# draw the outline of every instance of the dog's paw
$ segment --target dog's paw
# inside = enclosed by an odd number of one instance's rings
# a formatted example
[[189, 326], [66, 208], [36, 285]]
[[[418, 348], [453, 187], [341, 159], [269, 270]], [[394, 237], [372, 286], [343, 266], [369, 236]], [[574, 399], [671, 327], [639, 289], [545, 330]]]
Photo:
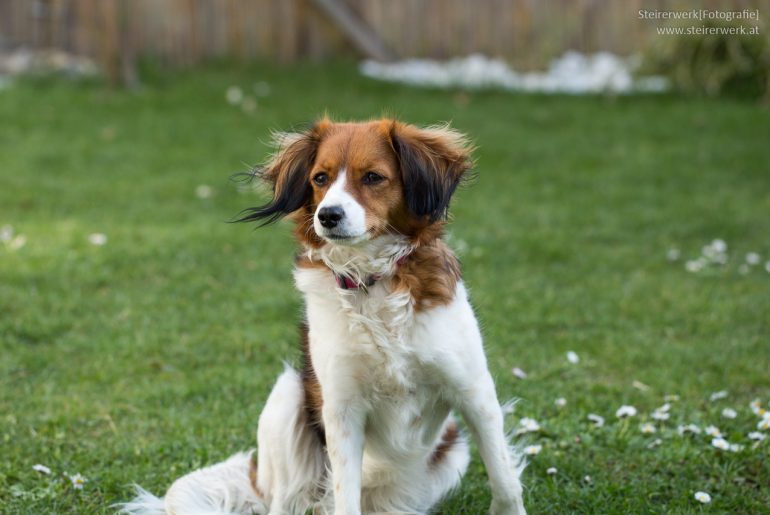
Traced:
[[490, 515], [526, 515], [526, 511], [521, 500], [502, 500], [494, 499], [489, 510]]

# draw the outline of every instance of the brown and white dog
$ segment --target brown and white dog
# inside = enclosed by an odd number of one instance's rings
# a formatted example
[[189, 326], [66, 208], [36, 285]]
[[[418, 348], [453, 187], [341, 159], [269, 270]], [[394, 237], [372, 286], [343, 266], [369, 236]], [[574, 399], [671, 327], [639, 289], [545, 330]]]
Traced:
[[451, 414], [453, 409], [461, 414], [475, 439], [489, 476], [493, 498], [490, 512], [496, 514], [524, 514], [519, 476], [524, 465], [504, 435], [503, 416], [483, 350], [481, 335], [462, 281], [458, 261], [441, 237], [451, 195], [472, 166], [469, 143], [463, 135], [445, 126], [422, 128], [387, 119], [363, 123], [336, 123], [324, 118], [307, 131], [278, 136], [276, 153], [260, 173], [274, 191], [270, 203], [249, 210], [242, 220], [274, 221], [288, 214], [295, 222], [300, 249], [293, 278], [306, 301], [306, 325], [302, 327], [304, 366], [300, 373], [288, 367], [278, 378], [259, 419], [256, 453], [239, 453], [224, 462], [191, 473], [176, 481], [162, 500], [140, 489], [138, 497], [122, 507], [128, 513], [165, 513], [177, 515], [223, 513], [297, 514], [426, 513], [460, 482], [469, 461], [468, 445]]

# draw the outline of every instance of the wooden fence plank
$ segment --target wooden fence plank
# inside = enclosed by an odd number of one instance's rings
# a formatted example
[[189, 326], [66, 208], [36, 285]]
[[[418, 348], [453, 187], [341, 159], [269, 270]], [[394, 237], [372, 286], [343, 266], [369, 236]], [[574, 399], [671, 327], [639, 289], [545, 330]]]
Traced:
[[[133, 56], [152, 55], [161, 62], [179, 66], [190, 65], [212, 57], [236, 56], [243, 59], [270, 58], [287, 61], [305, 58], [320, 59], [335, 55], [369, 55], [385, 61], [396, 56], [445, 58], [477, 52], [506, 58], [519, 68], [542, 68], [549, 60], [571, 49], [587, 52], [606, 50], [623, 55], [640, 50], [656, 38], [655, 27], [665, 22], [638, 19], [638, 9], [673, 10], [691, 8], [691, 2], [680, 0], [627, 0], [620, 2], [601, 0], [179, 0], [0, 0], [0, 51], [22, 46], [37, 48], [53, 46], [89, 56], [99, 61], [112, 76], [121, 75], [122, 61], [133, 60]], [[724, 10], [759, 9], [761, 18], [770, 15], [770, 0], [703, 0], [703, 8]]]

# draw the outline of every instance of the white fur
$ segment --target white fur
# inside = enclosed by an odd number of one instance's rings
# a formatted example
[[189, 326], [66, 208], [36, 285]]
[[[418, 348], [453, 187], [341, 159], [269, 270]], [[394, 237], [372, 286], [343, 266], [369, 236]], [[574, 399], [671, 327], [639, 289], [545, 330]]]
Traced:
[[[346, 245], [359, 242], [366, 238], [366, 211], [347, 190], [346, 170], [342, 168], [336, 179], [330, 187], [317, 207], [314, 218], [314, 227], [316, 234], [328, 239], [331, 234], [348, 238]], [[325, 207], [341, 207], [345, 214], [336, 227], [329, 229], [322, 226], [318, 217], [318, 212]]]
[[242, 452], [232, 456], [223, 462], [197, 470], [179, 479], [171, 486], [162, 500], [137, 486], [137, 497], [130, 502], [120, 505], [122, 513], [153, 515], [169, 514], [180, 515], [195, 515], [265, 513], [264, 504], [251, 487], [249, 479], [249, 470], [252, 452]]
[[[337, 287], [330, 269], [300, 268], [295, 271], [295, 281], [306, 300], [311, 360], [322, 390], [327, 449], [323, 448], [305, 422], [302, 386], [298, 374], [289, 368], [279, 377], [259, 420], [257, 485], [264, 498], [249, 497], [242, 513], [255, 513], [302, 514], [307, 510], [338, 515], [366, 513], [426, 513], [461, 480], [469, 460], [467, 444], [462, 436], [439, 463], [430, 466], [430, 459], [447, 425], [452, 423], [452, 408], [461, 413], [478, 445], [489, 476], [493, 497], [492, 514], [525, 514], [519, 477], [523, 464], [504, 436], [502, 413], [484, 355], [479, 329], [462, 283], [458, 283], [454, 298], [450, 304], [416, 312], [410, 294], [392, 292], [390, 280], [399, 258], [411, 250], [401, 237], [383, 237], [355, 246], [325, 246], [308, 254], [311, 259], [320, 259], [336, 272], [343, 272], [360, 281], [373, 273], [381, 279], [368, 289], [346, 290]], [[241, 465], [227, 465], [232, 460], [190, 474], [177, 481], [165, 498], [167, 513], [194, 513], [172, 509], [170, 498], [180, 507], [202, 496], [195, 493], [205, 480], [220, 484], [219, 489], [230, 492], [230, 483], [242, 485], [244, 479], [235, 480], [230, 472], [246, 473]], [[228, 513], [220, 501], [211, 500], [209, 513]], [[206, 472], [225, 466], [220, 477]], [[157, 513], [133, 509], [130, 513]]]

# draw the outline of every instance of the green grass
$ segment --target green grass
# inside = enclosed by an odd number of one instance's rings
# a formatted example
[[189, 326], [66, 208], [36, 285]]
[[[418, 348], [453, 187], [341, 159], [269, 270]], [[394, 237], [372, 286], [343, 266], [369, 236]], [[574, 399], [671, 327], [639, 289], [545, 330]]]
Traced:
[[[448, 119], [477, 142], [479, 181], [456, 195], [449, 238], [460, 254], [501, 398], [520, 397], [511, 427], [520, 415], [536, 418], [544, 429], [526, 440], [544, 445], [524, 474], [526, 506], [534, 513], [758, 513], [770, 506], [770, 438], [753, 447], [746, 437], [760, 419], [747, 408], [753, 398], [770, 399], [770, 276], [761, 265], [739, 273], [746, 252], [755, 251], [770, 260], [770, 113], [748, 103], [663, 96], [618, 98], [511, 95], [497, 92], [467, 93], [410, 89], [359, 78], [351, 65], [220, 67], [152, 78], [137, 94], [53, 81], [31, 82], [0, 92], [0, 223], [27, 237], [26, 245], [14, 250], [12, 242], [0, 243], [0, 508], [3, 513], [100, 513], [129, 496], [134, 481], [160, 494], [179, 475], [253, 445], [256, 420], [283, 359], [298, 361], [296, 325], [302, 308], [290, 275], [294, 244], [287, 223], [260, 230], [225, 222], [262, 199], [256, 192], [239, 192], [227, 177], [264, 158], [269, 129], [286, 128], [328, 111], [339, 118], [369, 118], [387, 111], [421, 125]], [[440, 513], [484, 513], [491, 499], [483, 469], [476, 455], [460, 490], [440, 507]], [[686, 272], [684, 263], [715, 237], [728, 241], [730, 263], [697, 273]], [[718, 425], [729, 440], [747, 446], [739, 453], [716, 451], [706, 436], [681, 438], [675, 426], [688, 422]], [[234, 83], [248, 91], [261, 79], [272, 86], [252, 115], [225, 103], [224, 91]], [[681, 396], [655, 435], [643, 435], [638, 429], [668, 393]], [[622, 403], [637, 406], [639, 416], [619, 422], [613, 414]], [[82, 473], [89, 482], [78, 492], [62, 473]], [[585, 418], [590, 411], [605, 416], [607, 426], [595, 429]], [[101, 247], [88, 244], [89, 233], [106, 233], [109, 242]], [[714, 502], [702, 506], [692, 497], [698, 489], [711, 493]], [[198, 199], [194, 190], [203, 183], [214, 188], [211, 199]], [[730, 390], [727, 399], [709, 402], [711, 391]], [[580, 364], [570, 365], [564, 356], [570, 349], [580, 354]], [[671, 246], [683, 251], [679, 262], [665, 259]], [[51, 477], [32, 470], [36, 462], [52, 468]], [[525, 381], [511, 375], [513, 365], [530, 373]], [[728, 405], [739, 412], [733, 421], [720, 416]], [[556, 397], [568, 399], [564, 409], [553, 405]], [[649, 385], [648, 391], [632, 387], [633, 380]]]

